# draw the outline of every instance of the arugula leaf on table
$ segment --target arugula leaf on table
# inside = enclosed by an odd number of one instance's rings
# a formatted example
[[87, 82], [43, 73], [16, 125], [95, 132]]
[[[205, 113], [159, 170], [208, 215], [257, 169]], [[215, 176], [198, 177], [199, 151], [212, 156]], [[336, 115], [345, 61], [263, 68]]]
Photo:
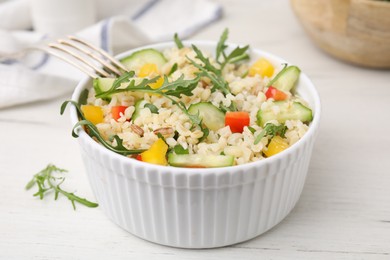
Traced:
[[68, 171], [57, 167], [54, 165], [50, 164], [42, 170], [33, 176], [33, 177], [27, 184], [24, 189], [29, 190], [36, 184], [38, 187], [38, 191], [32, 196], [38, 196], [42, 200], [47, 193], [54, 191], [54, 199], [57, 200], [59, 195], [60, 194], [68, 198], [71, 201], [74, 211], [76, 208], [75, 202], [79, 203], [85, 206], [93, 208], [98, 207], [97, 203], [89, 201], [86, 199], [78, 196], [71, 192], [67, 192], [59, 186], [64, 182], [65, 178], [63, 175], [58, 176]]

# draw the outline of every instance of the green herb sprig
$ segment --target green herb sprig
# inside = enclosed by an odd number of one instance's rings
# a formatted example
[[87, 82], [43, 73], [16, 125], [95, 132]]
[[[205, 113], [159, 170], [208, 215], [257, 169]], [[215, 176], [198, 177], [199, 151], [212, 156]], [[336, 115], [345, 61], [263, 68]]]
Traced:
[[177, 33], [175, 33], [174, 36], [174, 41], [178, 49], [182, 49], [184, 46], [184, 45], [180, 39]]
[[246, 51], [249, 49], [249, 45], [242, 47], [237, 46], [232, 52], [226, 53], [227, 46], [226, 41], [228, 37], [228, 29], [225, 29], [220, 38], [217, 44], [216, 51], [216, 60], [219, 65], [219, 67], [214, 66], [210, 61], [210, 59], [205, 57], [201, 51], [193, 44], [192, 47], [196, 54], [196, 58], [200, 60], [203, 64], [199, 64], [193, 60], [188, 57], [187, 58], [191, 63], [194, 66], [199, 69], [202, 76], [207, 77], [212, 81], [213, 85], [212, 90], [220, 89], [225, 95], [231, 93], [227, 82], [223, 79], [222, 74], [223, 69], [227, 64], [234, 63], [234, 64], [244, 60], [249, 59], [249, 55]]
[[32, 195], [38, 197], [42, 200], [44, 196], [51, 192], [54, 192], [54, 199], [57, 200], [60, 194], [68, 198], [71, 202], [74, 210], [76, 209], [76, 202], [85, 206], [93, 208], [99, 205], [96, 203], [80, 197], [71, 192], [67, 192], [59, 186], [64, 182], [65, 178], [62, 174], [68, 171], [57, 167], [55, 165], [49, 164], [48, 166], [33, 176], [33, 178], [29, 181], [25, 187], [26, 191], [30, 189], [36, 184], [38, 187], [38, 191]]
[[147, 103], [143, 106], [146, 108], [147, 108], [152, 112], [150, 113], [158, 114], [158, 108], [154, 105], [150, 103]]
[[271, 138], [276, 135], [278, 135], [284, 138], [287, 128], [285, 125], [276, 125], [272, 123], [267, 123], [264, 128], [256, 138], [254, 142], [255, 145], [259, 143], [264, 136], [270, 136], [270, 138]]
[[211, 89], [213, 92], [217, 90], [220, 90], [226, 97], [226, 95], [231, 93], [228, 84], [223, 78], [221, 75], [222, 74], [221, 70], [217, 68], [211, 63], [209, 58], [206, 58], [200, 50], [194, 45], [191, 46], [196, 54], [196, 58], [200, 60], [203, 64], [200, 64], [188, 57], [187, 58], [191, 63], [194, 66], [201, 71], [197, 74], [202, 77], [206, 77], [210, 79], [213, 84], [212, 88]]
[[74, 126], [72, 130], [72, 136], [76, 138], [80, 135], [76, 132], [78, 127], [86, 127], [86, 131], [88, 132], [91, 137], [95, 137], [103, 146], [112, 151], [119, 154], [127, 156], [127, 155], [143, 153], [144, 149], [138, 149], [130, 150], [124, 147], [122, 139], [120, 139], [118, 135], [112, 136], [116, 142], [116, 146], [109, 143], [101, 136], [97, 128], [93, 123], [86, 119], [84, 115], [81, 110], [80, 105], [76, 102], [72, 100], [66, 100], [61, 106], [60, 114], [62, 115], [65, 111], [66, 107], [69, 103], [73, 104], [76, 108], [79, 116], [81, 120], [77, 122]]
[[[246, 60], [250, 58], [248, 53], [247, 52], [248, 48], [249, 50], [249, 45], [247, 45], [243, 47], [237, 46], [231, 53], [227, 54], [225, 52], [228, 46], [226, 45], [226, 41], [228, 37], [228, 29], [226, 28], [222, 34], [217, 45], [216, 52], [216, 60], [221, 66], [220, 70], [222, 71], [227, 64], [232, 63], [237, 63], [241, 61]], [[221, 60], [220, 56], [224, 58]]]
[[176, 63], [174, 63], [170, 70], [168, 74], [168, 76], [171, 76], [178, 68], [178, 64]]
[[[136, 84], [136, 79], [134, 79], [134, 71], [129, 72], [125, 73], [120, 77], [114, 81], [113, 86], [109, 90], [100, 93], [95, 96], [97, 97], [104, 98], [116, 93], [132, 91], [137, 92], [141, 92], [153, 94], [158, 94], [163, 96], [170, 100], [170, 101], [186, 114], [192, 122], [193, 124], [198, 125], [202, 122], [198, 115], [193, 115], [189, 113], [184, 103], [173, 98], [174, 97], [179, 98], [183, 95], [187, 96], [191, 96], [193, 95], [192, 91], [196, 88], [200, 79], [200, 76], [188, 80], [184, 79], [184, 74], [174, 81], [169, 81], [168, 77], [164, 74], [164, 80], [162, 86], [157, 89], [154, 89], [149, 86], [149, 84], [156, 82], [159, 76], [152, 79], [143, 79], [140, 83]], [[128, 83], [126, 85], [122, 83]]]
[[[222, 73], [223, 70], [227, 64], [234, 64], [244, 60], [249, 59], [249, 55], [247, 52], [249, 48], [249, 44], [243, 47], [236, 47], [231, 53], [226, 53], [227, 46], [226, 41], [228, 37], [228, 29], [225, 29], [220, 38], [217, 44], [216, 51], [216, 61], [218, 66], [212, 64], [209, 58], [206, 58], [200, 50], [194, 45], [192, 45], [192, 48], [196, 54], [195, 57], [201, 61], [201, 63], [198, 63], [192, 59], [187, 56], [187, 58], [193, 66], [195, 66], [199, 71], [198, 75], [209, 78], [213, 84], [210, 91], [220, 90], [225, 96], [231, 93], [228, 82], [223, 78]], [[237, 111], [236, 105], [233, 103], [229, 108], [222, 108], [227, 111]]]

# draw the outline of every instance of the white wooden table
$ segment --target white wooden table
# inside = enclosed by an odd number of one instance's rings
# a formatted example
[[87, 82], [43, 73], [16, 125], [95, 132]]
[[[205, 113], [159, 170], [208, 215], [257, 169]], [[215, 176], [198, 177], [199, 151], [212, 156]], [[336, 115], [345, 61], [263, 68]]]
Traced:
[[312, 44], [294, 16], [287, 0], [271, 1], [248, 1], [219, 0], [224, 7], [225, 17], [198, 34], [193, 38], [217, 40], [224, 27], [230, 28], [230, 42], [248, 43], [252, 46], [274, 53], [301, 67], [313, 80], [322, 97], [323, 111], [320, 133], [314, 150], [307, 180], [300, 200], [289, 216], [272, 230], [250, 241], [229, 247], [205, 250], [189, 250], [166, 247], [144, 241], [124, 231], [109, 221], [100, 209], [92, 209], [79, 206], [75, 212], [67, 199], [61, 198], [56, 202], [51, 199], [39, 200], [32, 197], [33, 191], [25, 192], [24, 187], [32, 175], [51, 162], [70, 171], [63, 188], [76, 189], [78, 194], [94, 200], [85, 175], [76, 140], [71, 137], [71, 127], [68, 116], [59, 116], [59, 106], [68, 96], [47, 102], [36, 103], [0, 110], [0, 259], [205, 259], [390, 259], [390, 72], [355, 67], [329, 57]]

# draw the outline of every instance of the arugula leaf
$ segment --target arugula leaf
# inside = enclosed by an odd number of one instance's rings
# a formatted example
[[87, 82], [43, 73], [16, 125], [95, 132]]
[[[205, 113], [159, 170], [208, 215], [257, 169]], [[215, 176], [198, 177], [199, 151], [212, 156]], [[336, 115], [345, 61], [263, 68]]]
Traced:
[[228, 46], [225, 44], [228, 37], [228, 32], [229, 34], [227, 27], [223, 32], [217, 44], [216, 51], [216, 58], [217, 62], [218, 62], [221, 55], [225, 58], [224, 50], [225, 52], [225, 50]]
[[191, 63], [194, 66], [199, 69], [198, 75], [202, 77], [207, 77], [212, 81], [213, 85], [211, 89], [212, 91], [216, 91], [218, 88], [225, 96], [230, 93], [231, 93], [227, 83], [223, 78], [221, 75], [221, 71], [211, 64], [210, 60], [204, 56], [200, 50], [195, 46], [194, 45], [192, 46], [196, 54], [196, 56], [203, 64], [204, 65], [199, 64], [193, 60], [188, 57], [187, 58]]
[[[195, 57], [201, 61], [201, 63], [196, 62], [187, 56], [187, 58], [193, 66], [195, 66], [200, 72], [197, 74], [202, 77], [206, 77], [210, 79], [212, 83], [211, 91], [213, 92], [219, 89], [225, 96], [231, 93], [228, 82], [222, 77], [222, 72], [225, 66], [230, 63], [236, 63], [249, 58], [247, 51], [250, 47], [248, 45], [243, 47], [236, 47], [233, 51], [228, 54], [224, 51], [229, 47], [226, 43], [228, 36], [228, 29], [225, 29], [220, 38], [217, 44], [216, 51], [216, 61], [219, 66], [213, 65], [210, 60], [211, 59], [205, 57], [201, 51], [194, 45], [192, 45], [192, 48], [196, 54]], [[236, 111], [237, 109], [234, 103], [228, 108], [221, 108], [227, 111]]]
[[[150, 83], [154, 83], [159, 77], [159, 76], [152, 79], [144, 79], [137, 85], [135, 79], [130, 79], [135, 75], [129, 72], [121, 76], [121, 77], [114, 81], [113, 87], [107, 91], [97, 94], [96, 97], [102, 97], [109, 96], [116, 93], [131, 91], [138, 92], [142, 92], [162, 95], [170, 100], [175, 105], [179, 107], [189, 118], [193, 124], [198, 125], [200, 124], [201, 120], [198, 115], [193, 115], [189, 114], [185, 105], [183, 102], [175, 100], [173, 97], [180, 98], [181, 95], [189, 96], [193, 95], [192, 91], [196, 88], [200, 79], [200, 75], [193, 79], [186, 80], [183, 75], [174, 81], [170, 82], [167, 76], [164, 74], [164, 80], [162, 85], [159, 89], [154, 89], [149, 86]], [[126, 87], [121, 84], [126, 82], [130, 83]], [[118, 85], [114, 83], [119, 82]]]
[[148, 108], [151, 112], [152, 113], [158, 114], [158, 108], [154, 105], [150, 103], [147, 103], [143, 106], [147, 108]]
[[[191, 63], [194, 66], [200, 70], [201, 71], [197, 73], [198, 76], [203, 77], [208, 77], [211, 81], [213, 84], [210, 91], [214, 92], [219, 89], [224, 95], [225, 97], [227, 94], [231, 94], [228, 84], [223, 78], [223, 77], [214, 73], [209, 71], [208, 68], [197, 63], [193, 60], [188, 57], [187, 58]], [[223, 106], [219, 107], [224, 111], [237, 111], [236, 105], [232, 101], [231, 106], [227, 107]]]
[[79, 116], [81, 120], [75, 124], [72, 130], [72, 137], [79, 138], [78, 134], [76, 130], [79, 126], [81, 127], [85, 126], [86, 130], [91, 137], [95, 137], [103, 146], [112, 151], [119, 154], [124, 155], [137, 154], [142, 153], [146, 149], [138, 149], [130, 150], [123, 146], [123, 141], [116, 135], [112, 137], [116, 140], [117, 145], [114, 146], [106, 141], [100, 134], [97, 128], [93, 123], [86, 119], [78, 103], [72, 100], [66, 100], [61, 106], [60, 114], [63, 114], [66, 107], [69, 103], [73, 104], [76, 108]]
[[88, 89], [84, 89], [80, 94], [79, 102], [82, 106], [83, 105], [87, 104], [87, 102], [89, 91]]
[[174, 35], [174, 41], [176, 45], [178, 48], [178, 49], [182, 49], [184, 46], [182, 42], [178, 36], [178, 35], [176, 32]]
[[160, 133], [155, 134], [157, 135], [157, 137], [161, 139], [167, 144], [165, 137]]
[[[106, 98], [112, 95], [113, 94], [130, 91], [136, 91], [139, 89], [151, 89], [149, 85], [152, 83], [154, 83], [158, 80], [160, 76], [155, 77], [151, 79], [144, 78], [139, 83], [139, 79], [133, 78], [136, 72], [132, 71], [128, 71], [130, 72], [126, 72], [115, 80], [112, 86], [109, 90], [100, 92], [95, 95], [98, 98]], [[128, 83], [127, 86], [122, 83]]]
[[172, 102], [174, 104], [178, 106], [182, 111], [182, 112], [186, 114], [188, 118], [192, 121], [193, 125], [200, 125], [202, 121], [198, 114], [190, 114], [187, 109], [185, 105], [182, 101], [177, 102], [177, 101], [168, 97]]
[[145, 149], [138, 149], [130, 150], [123, 146], [123, 140], [118, 137], [120, 136], [114, 135], [113, 137], [117, 144], [115, 146], [107, 142], [100, 134], [98, 130], [95, 125], [91, 122], [87, 120], [81, 120], [75, 124], [72, 130], [72, 136], [76, 138], [78, 137], [78, 135], [76, 131], [79, 126], [85, 126], [89, 135], [96, 138], [101, 144], [109, 150], [113, 151], [114, 152], [125, 156], [133, 154], [137, 154], [141, 153], [145, 151]]
[[192, 45], [192, 48], [196, 54], [196, 58], [197, 58], [202, 61], [203, 65], [202, 67], [206, 70], [220, 76], [221, 75], [221, 71], [220, 69], [215, 67], [215, 66], [211, 64], [210, 59], [205, 57], [201, 50], [196, 46], [194, 45]]
[[[99, 98], [122, 92], [126, 92], [130, 91], [139, 92], [158, 94], [165, 96], [171, 96], [180, 97], [181, 94], [188, 96], [193, 95], [192, 91], [197, 85], [199, 81], [200, 77], [197, 77], [193, 79], [187, 80], [184, 79], [184, 75], [181, 75], [176, 81], [169, 82], [168, 77], [164, 74], [164, 80], [162, 85], [160, 88], [156, 89], [151, 88], [149, 85], [156, 82], [160, 76], [150, 79], [145, 78], [137, 84], [136, 82], [140, 79], [133, 79], [134, 74], [129, 72], [123, 75], [119, 78], [115, 80], [112, 87], [108, 90], [95, 95]], [[128, 82], [128, 86], [123, 86], [122, 83], [125, 83]]]
[[178, 68], [178, 64], [176, 63], [174, 63], [170, 70], [168, 74], [168, 76], [171, 76]]
[[203, 141], [208, 137], [209, 133], [210, 130], [207, 128], [203, 128], [201, 125], [201, 131], [203, 132], [203, 136], [198, 140], [199, 143]]
[[247, 126], [247, 127], [252, 134], [254, 134], [256, 131], [253, 127], [249, 126]]
[[239, 77], [244, 78], [249, 74], [249, 70], [246, 71]]
[[246, 53], [249, 48], [249, 45], [247, 45], [243, 47], [242, 48], [238, 46], [225, 58], [224, 62], [221, 63], [221, 71], [227, 64], [232, 63], [236, 63], [245, 60], [249, 59], [249, 55]]
[[256, 138], [254, 142], [255, 145], [259, 143], [264, 136], [271, 136], [271, 138], [274, 136], [278, 135], [282, 137], [285, 137], [285, 133], [287, 129], [288, 128], [284, 125], [276, 125], [272, 123], [267, 123], [263, 129], [260, 133]]
[[[220, 70], [222, 71], [227, 64], [232, 63], [236, 63], [243, 60], [249, 59], [249, 55], [247, 53], [248, 48], [249, 50], [249, 45], [247, 45], [243, 47], [236, 47], [230, 54], [226, 54], [225, 51], [227, 48], [226, 42], [228, 37], [228, 29], [226, 28], [222, 34], [217, 44], [216, 53], [216, 61], [221, 65]], [[221, 55], [223, 58], [223, 60], [220, 59]]]
[[133, 71], [127, 71], [129, 72], [124, 72], [124, 74], [123, 74], [115, 80], [110, 90], [112, 89], [116, 89], [123, 83], [129, 82], [129, 79], [135, 76], [135, 72]]
[[225, 113], [229, 111], [238, 111], [238, 110], [235, 103], [233, 102], [230, 103], [232, 104], [228, 107], [227, 107], [222, 104], [220, 104], [220, 109]]
[[[193, 95], [192, 91], [196, 88], [201, 77], [197, 77], [193, 79], [187, 80], [184, 79], [184, 75], [182, 74], [177, 80], [170, 82], [169, 81], [167, 76], [164, 76], [164, 81], [161, 87], [153, 90], [154, 92], [152, 93], [157, 93], [166, 96], [174, 96], [179, 98], [182, 95], [188, 96], [192, 96]], [[141, 91], [143, 90], [139, 90], [137, 91]]]
[[182, 145], [178, 144], [176, 145], [175, 145], [173, 149], [176, 154], [189, 154], [189, 150], [188, 149], [184, 149]]
[[[60, 193], [61, 194], [68, 198], [71, 202], [74, 210], [76, 209], [75, 201], [76, 202], [91, 208], [98, 207], [97, 203], [89, 201], [86, 199], [78, 196], [73, 193], [63, 190], [60, 186], [65, 180], [65, 176], [58, 176], [59, 174], [67, 172], [67, 170], [56, 167], [55, 165], [50, 164], [42, 170], [33, 176], [33, 177], [27, 184], [24, 189], [29, 190], [36, 184], [38, 187], [38, 191], [32, 195], [37, 196], [42, 200], [47, 193], [54, 190], [54, 199], [57, 200]], [[57, 175], [54, 175], [55, 172]]]
[[75, 106], [76, 109], [79, 117], [82, 117], [84, 120], [85, 118], [81, 109], [79, 103], [75, 102], [77, 101], [71, 100], [67, 100], [63, 102], [60, 109], [60, 115], [64, 115], [63, 114], [68, 104], [70, 103]]

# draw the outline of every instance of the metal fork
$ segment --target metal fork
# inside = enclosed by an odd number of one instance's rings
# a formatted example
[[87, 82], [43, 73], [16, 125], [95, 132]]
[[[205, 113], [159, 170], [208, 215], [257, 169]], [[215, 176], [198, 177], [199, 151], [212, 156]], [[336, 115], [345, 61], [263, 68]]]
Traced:
[[120, 76], [123, 72], [127, 72], [129, 70], [115, 58], [102, 49], [88, 42], [74, 36], [68, 36], [67, 39], [59, 39], [57, 42], [49, 43], [45, 46], [33, 46], [16, 53], [6, 55], [2, 55], [2, 59], [19, 59], [26, 55], [29, 52], [33, 50], [40, 50], [58, 58], [77, 68], [88, 75], [93, 78], [102, 77], [113, 77]]

